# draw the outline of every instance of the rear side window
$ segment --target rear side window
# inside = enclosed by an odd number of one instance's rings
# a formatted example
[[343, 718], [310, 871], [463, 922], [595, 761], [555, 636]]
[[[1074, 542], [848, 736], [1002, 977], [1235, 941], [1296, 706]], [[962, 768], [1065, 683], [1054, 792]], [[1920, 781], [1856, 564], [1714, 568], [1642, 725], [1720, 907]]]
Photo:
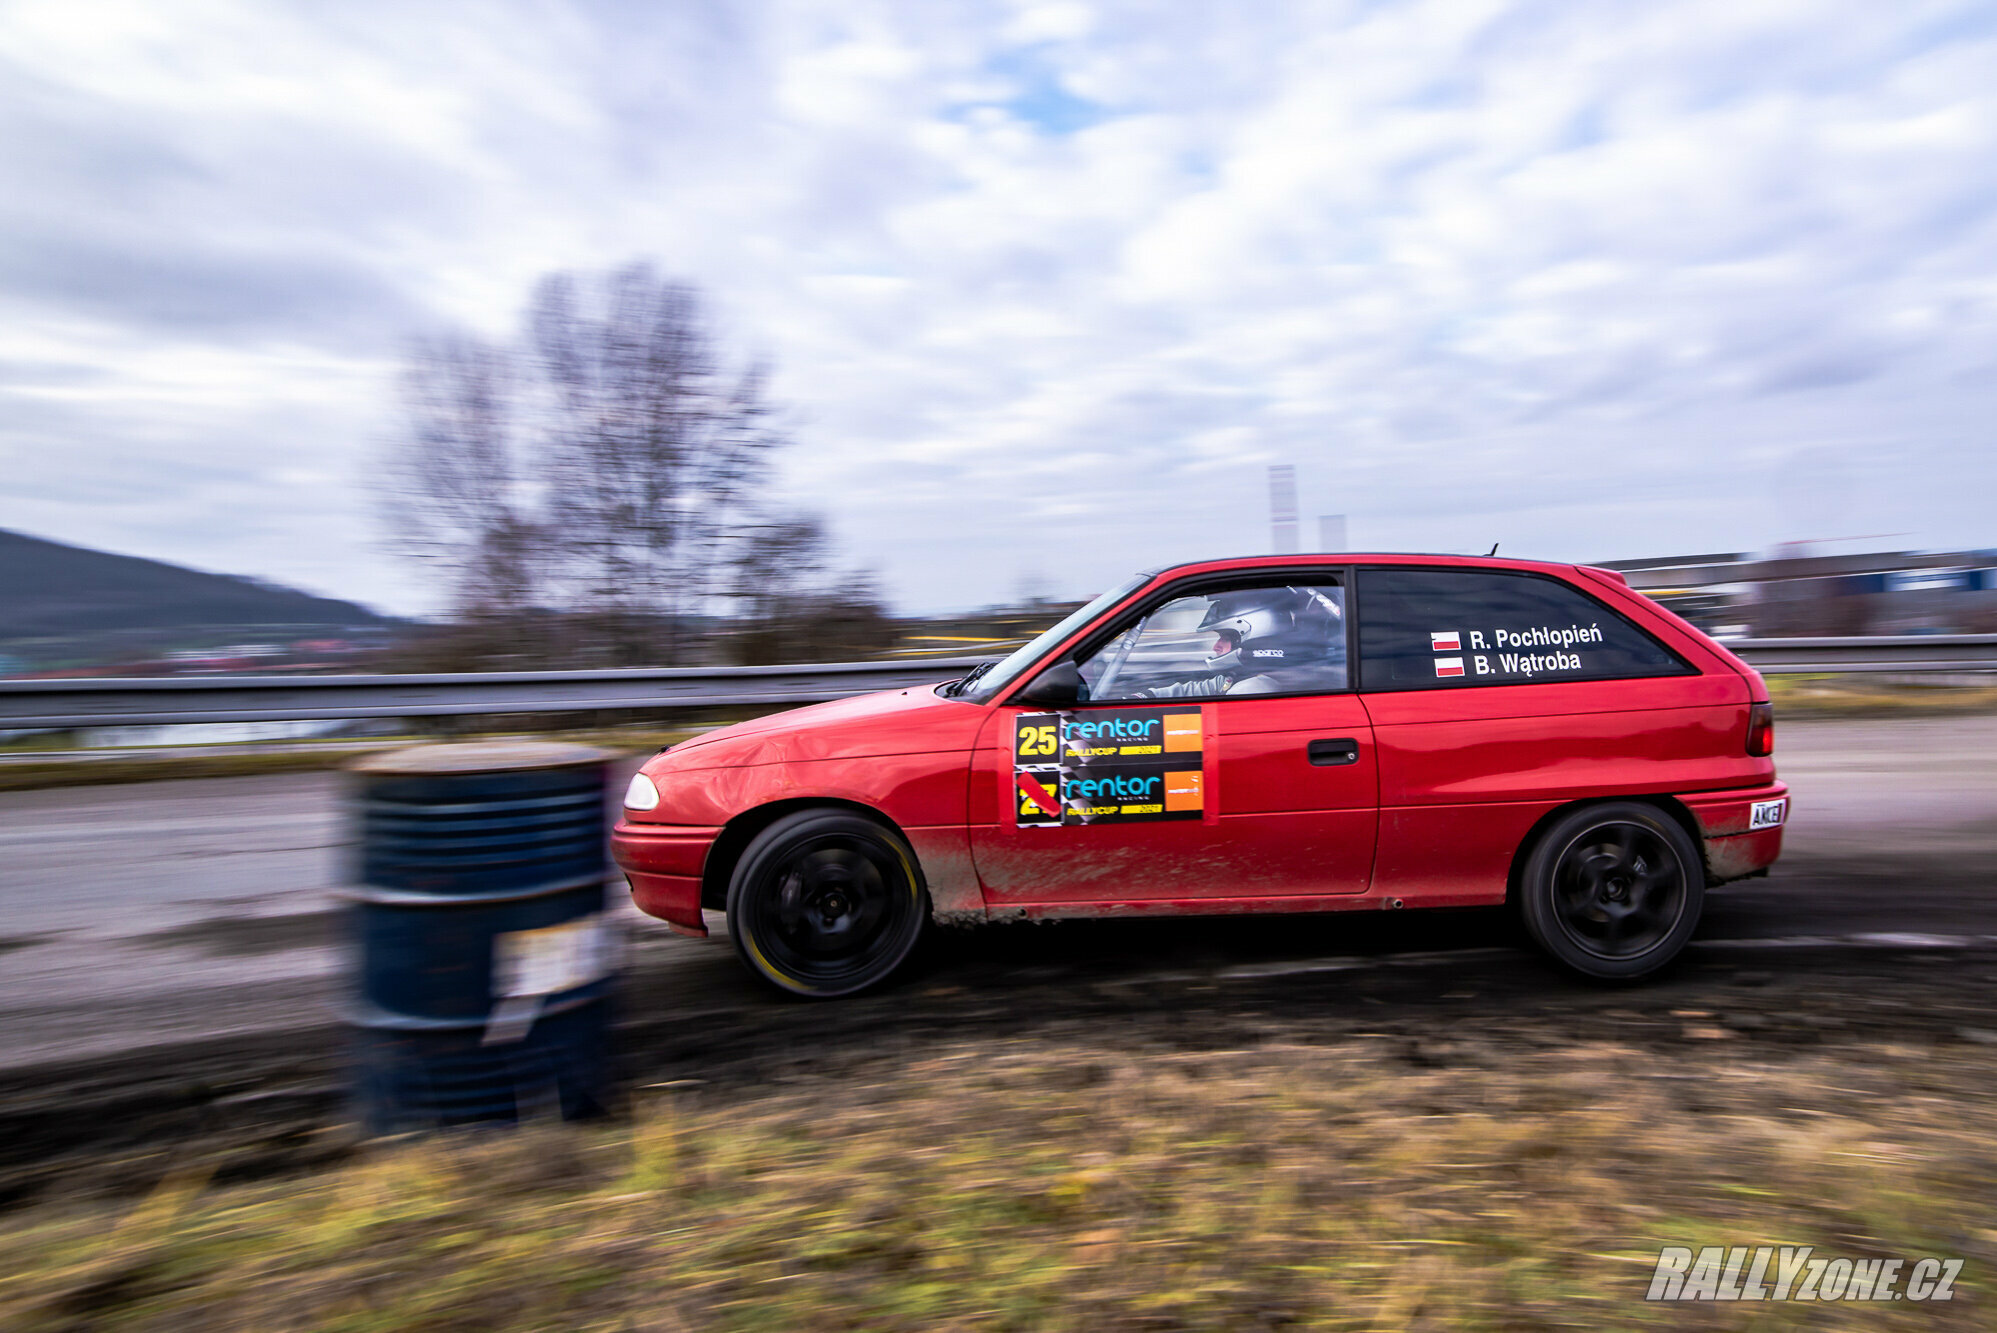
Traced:
[[1525, 573], [1440, 569], [1364, 569], [1357, 576], [1361, 689], [1379, 691], [1598, 680], [1689, 674], [1694, 670], [1640, 628], [1591, 598], [1554, 579]]

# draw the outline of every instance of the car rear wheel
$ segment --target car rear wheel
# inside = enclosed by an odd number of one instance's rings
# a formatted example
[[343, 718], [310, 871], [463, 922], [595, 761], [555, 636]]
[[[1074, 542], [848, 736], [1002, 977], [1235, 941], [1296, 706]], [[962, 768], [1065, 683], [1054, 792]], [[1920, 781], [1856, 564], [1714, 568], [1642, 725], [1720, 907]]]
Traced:
[[1643, 803], [1620, 802], [1581, 808], [1561, 817], [1541, 835], [1525, 863], [1519, 886], [1521, 915], [1530, 935], [1551, 957], [1572, 971], [1600, 980], [1631, 980], [1649, 975], [1673, 960], [1696, 928], [1703, 904], [1704, 868], [1696, 846], [1683, 828], [1657, 808]]
[[734, 869], [726, 904], [730, 934], [739, 956], [757, 975], [791, 993], [822, 999], [851, 994], [882, 982], [908, 958], [921, 935], [927, 914], [914, 854], [894, 831], [861, 816], [833, 810], [808, 810], [782, 817], [758, 834]]

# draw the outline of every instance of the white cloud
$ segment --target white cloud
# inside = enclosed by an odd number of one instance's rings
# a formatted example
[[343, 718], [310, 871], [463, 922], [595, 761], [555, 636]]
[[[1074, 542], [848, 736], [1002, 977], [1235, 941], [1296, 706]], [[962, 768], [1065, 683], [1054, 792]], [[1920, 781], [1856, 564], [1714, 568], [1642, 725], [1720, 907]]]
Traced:
[[372, 549], [363, 477], [392, 416], [392, 363], [408, 335], [458, 321], [504, 331], [539, 273], [646, 256], [708, 288], [736, 346], [770, 354], [799, 431], [784, 477], [905, 605], [932, 607], [1003, 597], [1030, 567], [1077, 595], [1136, 563], [1267, 546], [1265, 463], [1298, 463], [1306, 512], [1349, 512], [1354, 540], [1384, 547], [1505, 548], [1566, 559], [1750, 546], [1818, 533], [1814, 502], [1782, 503], [1786, 464], [1869, 479], [1832, 519], [1935, 544], [1997, 541], [1973, 497], [1997, 484], [1989, 367], [1997, 325], [1996, 22], [1975, 3], [1500, 3], [1496, 0], [1240, 7], [995, 2], [986, 8], [774, 0], [756, 7], [178, 5], [174, 10], [67, 2], [0, 11], [0, 161], [17, 187], [0, 206], [0, 524], [415, 607], [425, 592]]

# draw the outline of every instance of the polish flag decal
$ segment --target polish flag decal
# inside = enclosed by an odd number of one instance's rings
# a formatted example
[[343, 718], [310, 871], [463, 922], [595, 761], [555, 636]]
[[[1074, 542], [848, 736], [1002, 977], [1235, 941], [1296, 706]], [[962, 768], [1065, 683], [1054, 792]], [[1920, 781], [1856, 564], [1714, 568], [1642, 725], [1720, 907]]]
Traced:
[[1431, 652], [1453, 652], [1461, 650], [1460, 636], [1458, 632], [1431, 632]]
[[1435, 672], [1438, 677], [1459, 677], [1465, 674], [1462, 657], [1435, 658]]

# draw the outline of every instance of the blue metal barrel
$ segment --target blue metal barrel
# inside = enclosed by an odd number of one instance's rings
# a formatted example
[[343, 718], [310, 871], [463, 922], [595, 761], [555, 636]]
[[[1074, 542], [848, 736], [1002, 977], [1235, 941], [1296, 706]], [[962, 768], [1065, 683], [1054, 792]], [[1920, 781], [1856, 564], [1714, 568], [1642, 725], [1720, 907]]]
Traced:
[[554, 1114], [575, 1118], [601, 1113], [610, 1105], [613, 1080], [608, 1028], [616, 935], [607, 914], [606, 795], [608, 752], [582, 746], [534, 742], [487, 742], [422, 746], [359, 761], [351, 766], [350, 817], [354, 834], [349, 919], [358, 958], [351, 1009], [361, 1117], [373, 1133]]

